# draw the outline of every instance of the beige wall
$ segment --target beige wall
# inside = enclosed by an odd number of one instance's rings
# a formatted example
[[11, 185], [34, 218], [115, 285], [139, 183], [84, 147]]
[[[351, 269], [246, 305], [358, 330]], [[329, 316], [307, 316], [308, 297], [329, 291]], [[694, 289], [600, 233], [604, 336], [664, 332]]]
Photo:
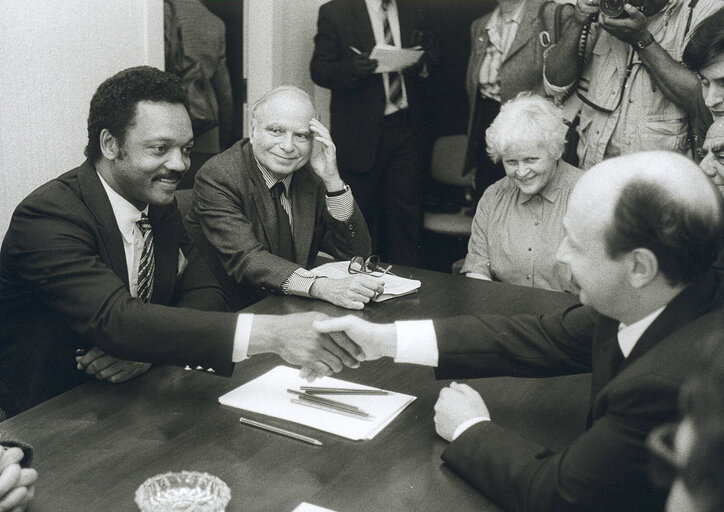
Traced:
[[101, 81], [125, 67], [147, 64], [163, 67], [163, 0], [2, 0], [2, 14], [0, 18], [0, 199], [0, 236], [4, 236], [12, 212], [20, 200], [39, 185], [81, 163], [86, 142], [86, 123], [90, 97]]
[[248, 104], [252, 103], [265, 92], [279, 85], [295, 85], [310, 94], [325, 123], [329, 120], [328, 110], [330, 96], [328, 90], [318, 87], [312, 82], [309, 71], [309, 64], [313, 51], [318, 9], [326, 0], [247, 0], [245, 4], [244, 52], [245, 74], [248, 80]]

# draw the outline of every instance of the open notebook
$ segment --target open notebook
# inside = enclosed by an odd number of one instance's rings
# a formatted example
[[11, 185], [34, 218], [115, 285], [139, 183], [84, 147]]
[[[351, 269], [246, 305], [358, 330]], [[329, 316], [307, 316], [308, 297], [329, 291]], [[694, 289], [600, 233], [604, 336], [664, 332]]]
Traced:
[[[353, 417], [305, 406], [292, 402], [294, 395], [288, 393], [287, 389], [299, 390], [301, 386], [309, 386], [309, 382], [299, 377], [300, 370], [280, 365], [261, 376], [227, 393], [219, 398], [219, 402], [225, 405], [301, 424], [353, 440], [361, 440], [372, 439], [417, 397], [391, 392], [386, 395], [336, 395], [329, 398], [358, 407], [369, 413], [371, 418]], [[324, 377], [314, 381], [313, 386], [365, 389], [378, 389], [329, 377]]]
[[[417, 292], [422, 283], [418, 280], [404, 278], [390, 274], [386, 274], [379, 278], [385, 283], [384, 293], [379, 296], [372, 299], [375, 302], [382, 302], [397, 297]], [[351, 275], [348, 271], [349, 261], [336, 261], [321, 265], [310, 270], [316, 275], [332, 278], [345, 278]]]

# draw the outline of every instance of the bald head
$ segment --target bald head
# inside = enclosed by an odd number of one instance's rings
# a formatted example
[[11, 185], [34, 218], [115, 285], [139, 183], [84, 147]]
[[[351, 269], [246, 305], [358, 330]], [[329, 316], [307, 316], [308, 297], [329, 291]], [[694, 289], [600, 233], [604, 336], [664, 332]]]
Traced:
[[714, 122], [709, 129], [702, 149], [706, 152], [705, 158], [701, 161], [700, 166], [709, 179], [718, 189], [722, 196], [724, 196], [724, 116]]
[[306, 110], [310, 118], [318, 118], [319, 116], [309, 95], [304, 91], [296, 86], [284, 85], [275, 88], [267, 92], [254, 103], [250, 110], [252, 121], [256, 120], [260, 111], [268, 104], [272, 102], [282, 102], [294, 104], [297, 109]]
[[687, 284], [708, 269], [716, 259], [724, 230], [724, 214], [721, 197], [700, 169], [690, 160], [678, 154], [660, 151], [652, 151], [623, 156], [605, 161], [595, 166], [580, 179], [571, 196], [569, 206], [598, 217], [602, 236], [606, 239], [606, 250], [613, 259], [637, 248], [647, 248], [657, 256], [659, 269], [671, 284]]

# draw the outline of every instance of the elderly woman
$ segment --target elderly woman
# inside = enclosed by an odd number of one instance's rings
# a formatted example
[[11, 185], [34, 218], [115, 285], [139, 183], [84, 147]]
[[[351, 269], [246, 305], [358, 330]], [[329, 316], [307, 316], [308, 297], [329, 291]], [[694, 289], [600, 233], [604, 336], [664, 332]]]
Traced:
[[[476, 190], [480, 193], [488, 186], [504, 176], [503, 168], [490, 160], [485, 151], [486, 146], [484, 133], [500, 110], [500, 105], [523, 91], [543, 91], [543, 47], [539, 35], [545, 30], [549, 32], [553, 30], [556, 11], [554, 4], [548, 4], [544, 13], [539, 12], [545, 0], [497, 0], [497, 6], [493, 11], [474, 21], [471, 26], [471, 51], [467, 69], [466, 88], [469, 97], [470, 113], [468, 127], [468, 143], [463, 174], [475, 173]], [[560, 14], [564, 18], [569, 17], [573, 9], [567, 9]]]
[[564, 265], [556, 262], [555, 253], [563, 234], [562, 220], [571, 190], [583, 172], [561, 160], [567, 129], [561, 109], [545, 98], [522, 92], [518, 97], [504, 104], [499, 114], [486, 132], [487, 151], [494, 162], [502, 161], [506, 175], [487, 189], [480, 200], [473, 222], [467, 257], [460, 272], [472, 278], [495, 280], [544, 289], [576, 292], [570, 276]]

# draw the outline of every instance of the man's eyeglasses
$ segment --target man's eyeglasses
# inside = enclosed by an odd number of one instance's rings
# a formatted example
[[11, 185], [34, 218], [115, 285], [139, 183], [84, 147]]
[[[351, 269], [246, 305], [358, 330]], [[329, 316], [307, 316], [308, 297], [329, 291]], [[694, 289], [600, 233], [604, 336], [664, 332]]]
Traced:
[[374, 277], [380, 277], [386, 274], [394, 275], [390, 271], [392, 265], [383, 266], [380, 262], [379, 256], [375, 255], [372, 255], [366, 259], [365, 259], [360, 256], [356, 256], [351, 259], [348, 268], [348, 272], [351, 274], [361, 273], [370, 275]]
[[651, 456], [650, 473], [652, 482], [658, 487], [664, 489], [668, 489], [676, 478], [685, 470], [685, 462], [682, 457], [681, 453], [677, 452], [674, 447], [674, 440], [679, 424], [675, 422], [662, 425], [652, 430], [646, 440], [646, 446]]

